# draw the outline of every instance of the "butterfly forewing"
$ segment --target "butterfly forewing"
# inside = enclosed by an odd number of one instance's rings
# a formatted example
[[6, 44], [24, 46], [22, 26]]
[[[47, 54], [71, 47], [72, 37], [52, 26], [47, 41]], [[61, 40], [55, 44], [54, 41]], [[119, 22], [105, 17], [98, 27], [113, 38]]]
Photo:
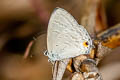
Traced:
[[86, 41], [90, 44], [89, 45], [92, 45], [92, 41], [88, 33], [84, 27], [78, 24], [76, 20], [75, 20], [71, 14], [70, 14], [65, 10], [61, 8], [57, 8], [53, 13], [50, 19], [48, 26], [47, 43], [48, 53], [49, 53], [48, 57], [52, 60], [59, 60], [67, 58], [75, 57], [80, 55], [81, 54], [87, 54], [89, 53], [85, 51], [89, 50], [90, 52], [91, 47], [89, 46], [88, 47], [84, 47], [83, 43]]

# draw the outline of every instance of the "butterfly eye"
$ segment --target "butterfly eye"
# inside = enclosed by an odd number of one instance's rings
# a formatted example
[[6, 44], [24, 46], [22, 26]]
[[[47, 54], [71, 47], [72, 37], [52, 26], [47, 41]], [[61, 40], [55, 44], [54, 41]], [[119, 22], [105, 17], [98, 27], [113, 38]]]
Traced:
[[86, 41], [84, 42], [83, 43], [84, 47], [88, 47], [88, 42]]

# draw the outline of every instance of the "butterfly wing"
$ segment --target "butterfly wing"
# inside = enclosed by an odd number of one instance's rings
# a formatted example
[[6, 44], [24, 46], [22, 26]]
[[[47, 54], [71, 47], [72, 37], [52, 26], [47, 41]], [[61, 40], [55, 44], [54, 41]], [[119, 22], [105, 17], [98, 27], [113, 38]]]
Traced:
[[48, 57], [52, 60], [59, 60], [67, 58], [79, 56], [81, 54], [88, 54], [87, 50], [88, 51], [90, 50], [90, 46], [87, 47], [87, 48], [83, 46], [84, 41], [88, 41], [90, 45], [91, 44], [92, 46], [92, 41], [88, 33], [85, 28], [78, 24], [76, 20], [75, 20], [71, 14], [70, 14], [65, 10], [61, 8], [57, 8], [53, 13], [50, 19], [48, 27], [47, 43], [48, 53], [49, 51]]

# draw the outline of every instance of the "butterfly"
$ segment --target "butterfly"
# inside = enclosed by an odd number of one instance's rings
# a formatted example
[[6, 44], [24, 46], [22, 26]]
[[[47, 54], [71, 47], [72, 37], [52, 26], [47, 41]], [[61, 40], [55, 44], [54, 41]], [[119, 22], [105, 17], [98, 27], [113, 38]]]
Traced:
[[78, 56], [82, 54], [89, 54], [92, 48], [93, 44], [92, 40], [89, 34], [85, 28], [81, 25], [79, 25], [72, 15], [65, 10], [61, 8], [59, 8], [57, 7], [53, 12], [50, 18], [48, 26], [47, 37], [47, 49], [48, 51], [46, 55], [48, 56], [51, 61], [61, 60], [63, 59], [72, 58]]
[[[77, 56], [80, 56], [82, 54], [89, 54], [92, 49], [93, 45], [92, 39], [91, 38], [89, 34], [85, 28], [81, 25], [80, 26], [72, 15], [62, 8], [57, 7], [53, 12], [50, 18], [48, 26], [47, 35], [47, 50], [46, 54], [50, 60], [51, 61], [55, 62], [56, 61], [62, 61], [63, 59], [63, 61], [65, 64], [61, 69], [60, 67], [60, 71], [62, 69], [65, 69], [63, 70], [62, 70], [62, 74], [63, 74], [65, 70], [66, 66], [67, 65], [69, 61], [68, 59], [73, 58]], [[61, 77], [60, 75], [60, 78], [56, 79], [54, 77], [54, 80], [59, 80], [57, 79], [61, 80], [62, 75]], [[67, 62], [64, 61], [66, 58], [67, 60]], [[55, 70], [57, 68], [56, 66]]]

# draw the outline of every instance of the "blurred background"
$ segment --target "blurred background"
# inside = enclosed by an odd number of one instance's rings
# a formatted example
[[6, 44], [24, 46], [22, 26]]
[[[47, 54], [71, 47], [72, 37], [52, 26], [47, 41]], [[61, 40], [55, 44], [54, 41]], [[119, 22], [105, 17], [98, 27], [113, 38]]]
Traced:
[[[48, 22], [51, 14], [55, 7], [61, 7], [65, 9], [71, 13], [80, 24], [81, 20], [82, 15], [83, 17], [84, 11], [84, 6], [85, 8], [84, 1], [86, 0], [0, 0], [0, 80], [51, 80], [52, 70], [51, 66], [53, 66], [48, 62], [48, 58], [43, 55], [43, 51], [46, 45], [46, 34]], [[104, 80], [120, 80], [120, 51], [118, 47], [117, 49], [113, 50], [113, 52], [105, 57], [101, 62], [99, 66], [99, 68]], [[101, 0], [102, 4], [103, 7], [105, 11], [105, 15], [107, 22], [108, 27], [110, 27], [120, 22], [120, 0]], [[31, 55], [29, 60], [24, 60], [25, 51], [30, 41], [37, 37], [37, 36], [41, 36], [41, 40], [39, 41], [41, 44], [38, 49], [39, 51], [38, 53]], [[66, 73], [64, 77], [64, 80], [68, 80], [69, 79], [68, 75], [71, 73], [67, 72]]]

